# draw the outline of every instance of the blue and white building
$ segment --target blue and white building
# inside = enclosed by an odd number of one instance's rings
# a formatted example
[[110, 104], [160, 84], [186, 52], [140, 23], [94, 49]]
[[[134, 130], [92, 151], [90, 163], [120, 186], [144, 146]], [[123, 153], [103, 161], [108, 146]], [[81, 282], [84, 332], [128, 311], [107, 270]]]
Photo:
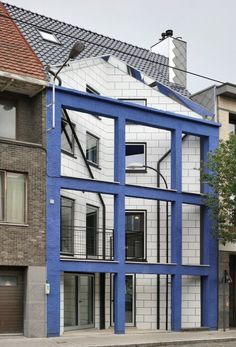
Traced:
[[48, 297], [48, 333], [50, 337], [66, 330], [92, 327], [107, 328], [114, 325], [115, 333], [124, 333], [125, 326], [135, 326], [140, 329], [172, 329], [209, 327], [214, 330], [217, 326], [217, 243], [210, 235], [210, 223], [202, 201], [199, 171], [200, 161], [218, 142], [218, 124], [202, 119], [203, 114], [208, 117], [212, 115], [182, 96], [182, 105], [169, 96], [175, 93], [159, 83], [155, 88], [150, 87], [150, 78], [138, 72], [128, 74], [132, 68], [112, 56], [83, 60], [73, 63], [60, 75], [64, 85], [72, 90], [57, 88], [58, 117], [61, 113], [60, 106], [64, 109], [61, 124], [58, 118], [56, 128], [48, 133], [49, 156], [48, 161], [48, 280], [51, 285], [51, 293]]
[[[217, 328], [217, 241], [211, 237], [211, 224], [208, 213], [203, 204], [202, 194], [208, 188], [200, 184], [199, 160], [206, 160], [208, 152], [214, 149], [218, 142], [218, 123], [213, 121], [213, 114], [189, 99], [186, 87], [186, 76], [178, 70], [169, 69], [168, 65], [179, 67], [184, 70], [186, 66], [186, 42], [169, 36], [149, 51], [5, 4], [5, 6], [33, 49], [45, 66], [50, 64], [51, 75], [65, 59], [70, 47], [76, 38], [85, 42], [86, 48], [80, 59], [66, 66], [60, 74], [60, 85], [56, 89], [56, 111], [55, 128], [52, 121], [52, 87], [48, 86], [47, 145], [47, 283], [47, 336], [58, 336], [67, 330], [89, 328], [103, 329], [113, 327], [116, 334], [122, 334], [128, 326], [151, 330], [180, 330], [184, 328]], [[159, 48], [162, 54], [155, 53]]]

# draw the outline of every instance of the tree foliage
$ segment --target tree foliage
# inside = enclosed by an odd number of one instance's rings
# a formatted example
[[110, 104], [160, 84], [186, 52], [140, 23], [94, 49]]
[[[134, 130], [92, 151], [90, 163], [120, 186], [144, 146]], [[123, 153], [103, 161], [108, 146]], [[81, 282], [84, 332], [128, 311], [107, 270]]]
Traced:
[[201, 179], [202, 183], [207, 183], [211, 189], [205, 198], [205, 203], [210, 209], [213, 222], [215, 236], [224, 244], [227, 242], [236, 242], [236, 135], [231, 135], [228, 141], [221, 141], [219, 145], [214, 152], [210, 152], [208, 155], [208, 162], [202, 164], [201, 173]]

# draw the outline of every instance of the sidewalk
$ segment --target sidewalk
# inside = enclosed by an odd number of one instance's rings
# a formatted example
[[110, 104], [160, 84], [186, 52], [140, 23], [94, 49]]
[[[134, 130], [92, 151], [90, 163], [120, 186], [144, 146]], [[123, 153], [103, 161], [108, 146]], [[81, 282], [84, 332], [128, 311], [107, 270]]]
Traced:
[[137, 347], [174, 346], [178, 345], [181, 346], [185, 342], [186, 345], [190, 344], [194, 346], [195, 343], [200, 342], [199, 346], [204, 343], [222, 342], [223, 343], [234, 341], [232, 345], [236, 344], [236, 330], [232, 330], [224, 332], [222, 331], [207, 331], [177, 332], [156, 332], [144, 330], [140, 331], [133, 328], [127, 330], [126, 335], [114, 335], [112, 330], [105, 330], [99, 331], [94, 329], [85, 331], [67, 332], [62, 337], [52, 338], [27, 338], [20, 336], [0, 336], [0, 347], [60, 347], [90, 347], [103, 346], [116, 347], [120, 346], [125, 347]]

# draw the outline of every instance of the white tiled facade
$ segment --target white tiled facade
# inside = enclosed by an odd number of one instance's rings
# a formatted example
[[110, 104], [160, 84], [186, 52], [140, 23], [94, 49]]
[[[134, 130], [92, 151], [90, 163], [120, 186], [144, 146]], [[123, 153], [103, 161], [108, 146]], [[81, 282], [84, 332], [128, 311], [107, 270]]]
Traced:
[[[125, 72], [125, 65], [114, 58], [109, 64], [102, 59], [96, 58], [75, 63], [68, 67], [60, 74], [64, 86], [84, 91], [88, 85], [104, 96], [115, 98], [136, 99], [147, 99], [147, 106], [192, 117], [201, 117], [175, 101], [156, 90], [137, 80]], [[107, 118], [100, 119], [91, 115], [68, 111], [71, 120], [76, 126], [76, 132], [85, 154], [86, 152], [86, 131], [99, 138], [99, 168], [91, 166], [94, 177], [99, 180], [114, 181], [114, 121]], [[137, 274], [135, 279], [136, 285], [135, 295], [136, 299], [135, 316], [136, 327], [142, 329], [157, 329], [157, 276]], [[126, 124], [126, 142], [145, 142], [147, 151], [146, 155], [147, 165], [156, 169], [158, 160], [169, 150], [171, 145], [170, 132], [164, 130], [147, 127], [140, 125]], [[182, 261], [185, 265], [200, 264], [200, 208], [192, 205], [183, 205], [183, 252]], [[183, 165], [182, 169], [183, 181], [182, 187], [183, 191], [200, 193], [200, 177], [198, 168], [200, 164], [200, 138], [189, 136], [183, 139], [182, 152]], [[146, 262], [157, 263], [157, 202], [152, 200], [126, 198], [126, 210], [132, 210], [145, 211], [146, 217], [145, 233], [146, 243]], [[200, 277], [183, 277], [182, 296], [183, 300], [182, 311], [182, 328], [199, 327], [201, 314], [200, 285]], [[86, 203], [99, 207], [99, 227], [102, 227], [102, 206], [98, 195], [94, 193], [70, 191], [62, 191], [61, 195], [75, 200], [75, 218], [74, 225], [79, 228], [86, 226]], [[84, 178], [90, 178], [89, 173], [78, 147], [75, 145], [74, 157], [61, 153], [61, 175]], [[166, 319], [170, 330], [170, 299], [171, 293], [170, 278], [160, 275], [160, 329], [166, 329]], [[171, 245], [170, 240], [170, 206], [169, 209], [169, 238], [168, 251], [169, 255], [167, 260], [166, 229], [166, 202], [160, 202], [160, 263], [170, 262]], [[147, 169], [146, 173], [126, 173], [126, 182], [130, 184], [157, 187], [157, 172]], [[106, 329], [112, 324], [110, 275], [106, 273]], [[106, 229], [113, 229], [113, 197], [102, 195], [106, 206]], [[98, 275], [95, 273], [95, 327], [99, 328], [99, 288]], [[160, 170], [170, 187], [170, 153], [165, 160], [161, 163]], [[61, 334], [64, 329], [64, 277], [62, 273], [61, 282]], [[164, 182], [160, 177], [160, 187], [164, 188]], [[78, 243], [75, 234], [75, 248]], [[168, 319], [165, 317], [168, 310]]]

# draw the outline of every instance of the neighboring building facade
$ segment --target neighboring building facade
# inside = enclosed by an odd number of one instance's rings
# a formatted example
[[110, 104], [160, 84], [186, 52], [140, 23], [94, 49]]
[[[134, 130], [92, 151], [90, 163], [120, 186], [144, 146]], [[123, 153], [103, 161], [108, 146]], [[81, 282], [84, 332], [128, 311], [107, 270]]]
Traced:
[[[236, 294], [235, 290], [236, 282], [236, 276], [235, 272], [236, 264], [236, 244], [229, 243], [224, 246], [220, 244], [219, 249], [219, 328], [236, 328]], [[230, 134], [236, 135], [236, 85], [227, 83], [217, 86], [212, 86], [207, 89], [193, 95], [192, 99], [205, 107], [210, 111], [216, 114], [218, 122], [221, 122], [220, 135], [220, 139], [227, 140]], [[225, 272], [230, 275], [226, 280], [225, 284]]]
[[45, 77], [42, 65], [8, 15], [3, 5], [0, 4], [1, 23], [0, 42], [1, 51], [0, 62], [0, 334], [7, 334], [18, 333], [27, 336], [46, 336], [46, 297], [44, 291], [46, 280], [45, 247], [46, 230], [45, 226], [46, 162], [46, 135], [45, 130], [46, 118], [45, 95]]

